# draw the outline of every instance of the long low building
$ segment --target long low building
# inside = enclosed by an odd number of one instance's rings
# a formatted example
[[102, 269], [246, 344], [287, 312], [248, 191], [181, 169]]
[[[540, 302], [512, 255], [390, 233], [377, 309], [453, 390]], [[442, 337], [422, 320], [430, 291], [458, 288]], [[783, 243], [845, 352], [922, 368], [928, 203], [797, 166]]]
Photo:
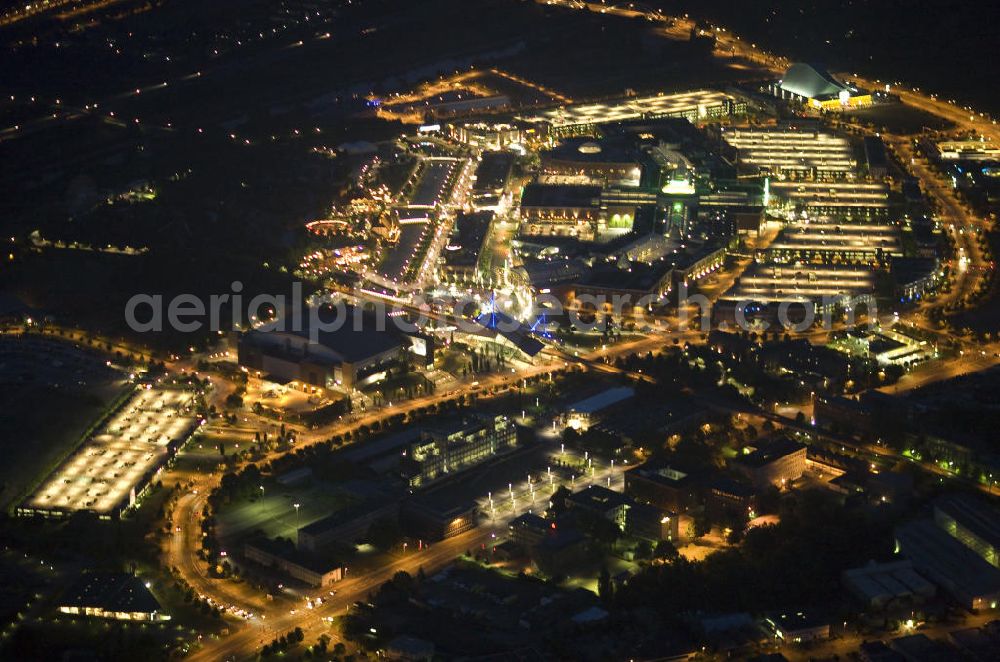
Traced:
[[942, 588], [964, 607], [968, 609], [995, 609], [1000, 603], [1000, 570], [991, 565], [974, 551], [939, 527], [930, 518], [912, 522], [898, 528], [895, 535], [900, 552], [912, 561], [915, 568]]
[[312, 587], [325, 587], [343, 579], [344, 571], [342, 564], [327, 562], [315, 555], [298, 550], [291, 544], [265, 538], [248, 541], [244, 546], [244, 555], [246, 559], [277, 570]]
[[781, 175], [794, 174], [816, 178], [847, 178], [855, 173], [858, 164], [853, 149], [848, 139], [810, 127], [802, 128], [789, 126], [773, 128], [747, 127], [723, 128], [721, 135], [726, 142], [737, 150], [738, 162], [742, 169], [753, 174], [764, 174]]
[[888, 215], [890, 204], [888, 185], [879, 183], [857, 182], [797, 181], [769, 181], [768, 188], [772, 206], [785, 207], [800, 212], [805, 212], [813, 216], [844, 216], [852, 218], [882, 218]]
[[839, 222], [816, 220], [804, 220], [789, 223], [769, 247], [768, 253], [772, 261], [779, 263], [819, 260], [844, 264], [871, 264], [877, 262], [887, 262], [890, 257], [899, 257], [903, 255], [902, 244], [898, 228], [887, 224]]
[[728, 116], [746, 112], [746, 102], [726, 93], [712, 90], [700, 90], [688, 92], [631, 98], [612, 101], [583, 104], [575, 104], [541, 112], [536, 116], [522, 118], [528, 121], [542, 122], [548, 125], [552, 133], [562, 135], [586, 132], [602, 124], [622, 122], [629, 120], [674, 117], [695, 121]]
[[865, 566], [844, 571], [842, 575], [843, 582], [850, 592], [870, 608], [881, 609], [894, 602], [898, 604], [902, 602], [913, 604], [932, 598], [936, 592], [935, 586], [915, 572], [911, 561], [893, 561], [895, 562], [877, 564], [873, 562]]
[[94, 573], [81, 576], [64, 594], [57, 602], [57, 610], [64, 614], [130, 621], [163, 621], [170, 620], [170, 616], [162, 613], [160, 604], [150, 592], [145, 583], [134, 575], [123, 573]]
[[768, 320], [776, 319], [782, 309], [789, 313], [817, 316], [834, 313], [839, 309], [857, 313], [874, 303], [874, 273], [866, 267], [800, 265], [796, 266], [754, 264], [746, 271], [726, 294], [713, 305], [713, 315], [716, 321], [736, 322], [760, 318]]
[[372, 525], [383, 521], [398, 522], [400, 509], [398, 502], [393, 499], [387, 498], [370, 498], [301, 528], [297, 532], [297, 548], [303, 552], [318, 553], [336, 544], [343, 545], [353, 545], [364, 540]]
[[1000, 568], [1000, 511], [987, 505], [978, 499], [956, 495], [950, 495], [939, 499], [934, 503], [934, 518], [937, 525], [968, 547], [993, 566]]
[[983, 140], [954, 140], [938, 142], [934, 145], [938, 158], [949, 161], [995, 161], [1000, 160], [1000, 146], [992, 142]]

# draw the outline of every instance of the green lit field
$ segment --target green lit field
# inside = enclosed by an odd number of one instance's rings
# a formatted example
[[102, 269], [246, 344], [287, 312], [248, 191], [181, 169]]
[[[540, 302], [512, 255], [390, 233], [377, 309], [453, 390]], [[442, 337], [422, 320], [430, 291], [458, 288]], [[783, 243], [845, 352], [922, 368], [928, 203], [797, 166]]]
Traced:
[[[263, 497], [238, 500], [223, 507], [217, 517], [219, 533], [223, 539], [232, 540], [244, 538], [259, 533], [271, 538], [282, 537], [296, 541], [297, 529], [330, 515], [350, 505], [354, 501], [339, 492], [334, 485], [306, 480], [301, 484], [293, 486], [281, 486], [271, 482], [264, 484]], [[294, 504], [299, 504], [298, 510]]]

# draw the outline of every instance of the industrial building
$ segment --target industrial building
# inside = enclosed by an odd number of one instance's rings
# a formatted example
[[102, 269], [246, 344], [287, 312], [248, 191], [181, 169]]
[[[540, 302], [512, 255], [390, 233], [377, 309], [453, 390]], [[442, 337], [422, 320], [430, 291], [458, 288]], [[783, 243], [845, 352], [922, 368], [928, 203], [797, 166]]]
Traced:
[[580, 430], [585, 430], [600, 420], [600, 416], [603, 411], [616, 406], [631, 399], [635, 396], [635, 390], [630, 387], [613, 387], [571, 404], [564, 408], [562, 424]]
[[844, 571], [842, 575], [843, 582], [850, 592], [869, 608], [876, 609], [883, 609], [891, 604], [916, 605], [935, 596], [936, 590], [934, 586], [915, 571], [911, 562], [905, 560], [886, 563], [878, 563], [872, 562], [865, 566]]
[[800, 643], [828, 639], [830, 635], [830, 625], [829, 621], [815, 616], [805, 611], [776, 613], [764, 619], [766, 624], [773, 632], [776, 638], [789, 643]]
[[334, 544], [352, 545], [365, 539], [372, 525], [383, 520], [397, 522], [399, 517], [399, 505], [394, 498], [371, 498], [355, 504], [299, 529], [297, 533], [297, 548], [302, 551], [313, 553], [321, 552]]
[[425, 540], [443, 540], [471, 530], [478, 525], [477, 507], [474, 501], [453, 503], [447, 499], [438, 498], [434, 493], [417, 495], [402, 504], [401, 517], [404, 530], [409, 536]]
[[83, 575], [69, 587], [57, 602], [57, 610], [64, 614], [130, 621], [163, 621], [170, 620], [170, 616], [161, 612], [161, 606], [143, 582], [135, 575], [123, 573], [93, 573]]
[[975, 552], [987, 562], [1000, 569], [1000, 516], [1000, 512], [975, 498], [962, 495], [949, 495], [939, 498], [934, 504], [934, 519], [937, 525], [964, 545]]
[[934, 151], [939, 159], [947, 161], [1000, 161], [1000, 146], [984, 139], [978, 140], [951, 140], [938, 142], [934, 146]]
[[998, 539], [997, 525], [1000, 515], [995, 509], [971, 496], [947, 495], [934, 502], [933, 517], [910, 522], [896, 529], [897, 547], [902, 554], [911, 560], [916, 570], [939, 585], [964, 607], [970, 609], [996, 609], [1000, 604], [1000, 570], [995, 564]]

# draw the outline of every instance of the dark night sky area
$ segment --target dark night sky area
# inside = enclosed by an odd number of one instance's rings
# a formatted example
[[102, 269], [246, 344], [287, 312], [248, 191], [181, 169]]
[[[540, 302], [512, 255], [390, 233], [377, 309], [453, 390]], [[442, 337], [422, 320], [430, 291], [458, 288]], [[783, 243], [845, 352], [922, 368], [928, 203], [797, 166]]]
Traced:
[[885, 79], [901, 79], [940, 94], [958, 99], [996, 114], [1000, 109], [1000, 67], [995, 66], [998, 53], [997, 24], [1000, 17], [1000, 4], [978, 0], [820, 0], [748, 2], [744, 0], [657, 0], [652, 3], [670, 13], [685, 13], [714, 20], [745, 38], [756, 41], [779, 53], [798, 59], [824, 63], [834, 70], [853, 70]]

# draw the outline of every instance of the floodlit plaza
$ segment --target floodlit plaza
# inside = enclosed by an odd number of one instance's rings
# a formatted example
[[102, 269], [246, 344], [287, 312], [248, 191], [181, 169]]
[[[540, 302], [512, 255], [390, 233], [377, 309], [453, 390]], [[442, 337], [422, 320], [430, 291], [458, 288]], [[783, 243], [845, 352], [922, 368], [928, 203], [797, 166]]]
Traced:
[[77, 511], [92, 511], [103, 517], [114, 516], [135, 503], [137, 496], [149, 480], [193, 430], [198, 420], [187, 412], [193, 398], [189, 391], [147, 388], [139, 391], [110, 419], [102, 429], [64, 462], [19, 509], [19, 513], [58, 516]]

